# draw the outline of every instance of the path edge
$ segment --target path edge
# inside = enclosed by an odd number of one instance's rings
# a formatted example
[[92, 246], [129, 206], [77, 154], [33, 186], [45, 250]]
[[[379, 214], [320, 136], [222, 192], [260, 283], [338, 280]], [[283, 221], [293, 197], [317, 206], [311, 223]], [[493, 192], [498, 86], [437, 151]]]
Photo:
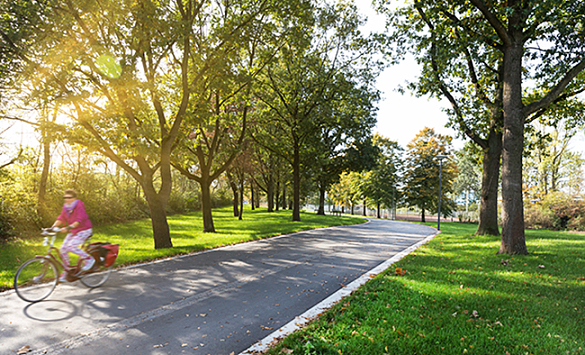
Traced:
[[311, 308], [288, 323], [240, 353], [239, 355], [261, 354], [268, 350], [278, 341], [290, 334], [300, 329], [329, 309], [372, 279], [389, 268], [389, 267], [428, 242], [442, 232], [438, 231], [434, 234], [428, 235], [422, 240], [414, 244], [393, 256], [367, 272], [346, 286], [342, 288]]

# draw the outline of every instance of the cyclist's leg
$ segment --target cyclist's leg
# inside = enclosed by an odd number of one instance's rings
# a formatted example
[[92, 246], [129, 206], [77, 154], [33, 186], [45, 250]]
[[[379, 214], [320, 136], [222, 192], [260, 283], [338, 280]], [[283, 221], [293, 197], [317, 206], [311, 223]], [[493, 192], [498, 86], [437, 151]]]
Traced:
[[94, 259], [80, 247], [85, 241], [89, 237], [92, 235], [92, 229], [91, 229], [81, 231], [74, 235], [70, 234], [67, 235], [60, 250], [60, 253], [67, 271], [70, 267], [68, 253], [70, 252], [78, 255], [81, 259], [85, 261]]

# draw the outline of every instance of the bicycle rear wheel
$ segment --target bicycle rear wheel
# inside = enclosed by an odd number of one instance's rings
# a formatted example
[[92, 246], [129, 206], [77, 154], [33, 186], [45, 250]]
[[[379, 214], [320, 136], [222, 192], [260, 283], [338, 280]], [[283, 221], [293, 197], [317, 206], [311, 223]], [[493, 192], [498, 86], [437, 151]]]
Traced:
[[15, 290], [18, 296], [25, 301], [30, 302], [38, 302], [49, 296], [55, 288], [58, 282], [58, 270], [53, 261], [43, 258], [35, 258], [25, 262], [18, 270], [15, 276], [14, 283]]
[[[99, 269], [81, 276], [80, 281], [86, 286], [90, 288], [95, 288], [100, 286], [104, 284], [108, 279], [111, 273], [113, 267], [111, 266], [109, 267], [99, 267]], [[96, 259], [96, 265], [103, 265], [105, 261], [105, 257], [98, 256]], [[101, 260], [97, 260], [98, 257]]]

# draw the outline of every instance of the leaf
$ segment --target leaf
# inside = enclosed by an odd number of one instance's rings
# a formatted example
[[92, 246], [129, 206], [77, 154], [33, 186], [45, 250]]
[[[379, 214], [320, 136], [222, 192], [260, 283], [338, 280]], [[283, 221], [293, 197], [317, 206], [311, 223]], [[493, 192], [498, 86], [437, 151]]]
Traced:
[[538, 265], [538, 268], [543, 269], [546, 267], [543, 265]]
[[17, 355], [25, 354], [30, 352], [32, 351], [30, 347], [31, 346], [25, 345], [27, 346], [24, 346], [17, 351]]
[[477, 318], [479, 317], [479, 315], [477, 311], [475, 310], [473, 310], [472, 313], [472, 317]]

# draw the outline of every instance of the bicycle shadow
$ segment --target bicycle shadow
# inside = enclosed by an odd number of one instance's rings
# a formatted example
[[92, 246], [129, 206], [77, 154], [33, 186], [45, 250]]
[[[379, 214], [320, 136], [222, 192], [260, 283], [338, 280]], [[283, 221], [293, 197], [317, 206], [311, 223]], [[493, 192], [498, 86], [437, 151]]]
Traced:
[[28, 304], [23, 310], [24, 315], [30, 319], [40, 322], [58, 322], [73, 318], [78, 314], [78, 308], [71, 302], [63, 300], [44, 300], [46, 301]]

